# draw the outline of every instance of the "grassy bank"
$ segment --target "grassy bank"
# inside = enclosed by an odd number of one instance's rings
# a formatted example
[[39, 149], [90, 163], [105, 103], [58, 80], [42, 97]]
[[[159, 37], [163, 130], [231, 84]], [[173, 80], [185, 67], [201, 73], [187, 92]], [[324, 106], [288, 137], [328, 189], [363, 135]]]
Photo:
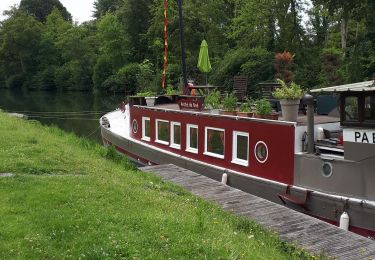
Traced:
[[107, 150], [97, 145], [55, 128], [47, 128], [38, 123], [11, 118], [0, 112], [0, 173], [14, 173], [14, 177], [0, 177], [0, 259], [18, 258], [23, 259], [81, 258], [86, 259], [120, 258], [129, 259], [221, 259], [291, 259], [310, 258], [302, 252], [280, 242], [275, 236], [264, 231], [252, 222], [230, 215], [217, 207], [191, 195], [180, 188], [162, 181], [155, 176], [137, 171], [124, 159], [118, 157], [113, 150]]

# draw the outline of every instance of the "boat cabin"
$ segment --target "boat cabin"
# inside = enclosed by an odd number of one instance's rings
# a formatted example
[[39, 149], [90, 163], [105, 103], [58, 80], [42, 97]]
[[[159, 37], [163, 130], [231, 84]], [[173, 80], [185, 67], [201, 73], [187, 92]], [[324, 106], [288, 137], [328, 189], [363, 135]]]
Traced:
[[345, 152], [345, 159], [349, 160], [358, 161], [368, 158], [375, 155], [375, 89], [374, 80], [362, 82], [313, 90], [311, 91], [314, 93], [326, 93], [339, 94], [340, 98], [339, 106], [340, 116], [340, 122], [343, 133], [343, 144]]

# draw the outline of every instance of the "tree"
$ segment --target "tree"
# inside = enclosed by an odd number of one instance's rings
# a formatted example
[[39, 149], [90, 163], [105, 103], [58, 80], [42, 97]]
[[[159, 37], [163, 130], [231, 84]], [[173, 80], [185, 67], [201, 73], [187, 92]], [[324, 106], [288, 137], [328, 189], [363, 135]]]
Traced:
[[[32, 17], [22, 12], [18, 12], [2, 23], [1, 32], [0, 63], [1, 71], [3, 72], [4, 76], [8, 83], [8, 87], [19, 87], [30, 82], [28, 78], [36, 73], [39, 66], [39, 60], [37, 54], [40, 46], [42, 31], [42, 24]], [[17, 83], [16, 85], [12, 85], [13, 81]]]
[[350, 19], [362, 13], [366, 4], [366, 0], [359, 0], [355, 1], [349, 0], [322, 0], [323, 3], [327, 4], [329, 11], [332, 15], [337, 15], [340, 21], [341, 43], [341, 49], [343, 50], [344, 56], [347, 47], [348, 33], [348, 28]]
[[151, 0], [126, 0], [122, 6], [119, 9], [117, 13], [120, 22], [124, 29], [126, 35], [128, 39], [128, 45], [132, 54], [131, 57], [132, 57], [131, 61], [138, 62], [144, 60], [149, 54], [150, 50], [147, 45], [147, 39], [146, 37], [147, 31], [150, 25], [151, 16], [150, 11], [150, 7], [153, 1]]
[[121, 67], [129, 61], [131, 53], [129, 49], [129, 40], [124, 30], [116, 16], [112, 14], [108, 13], [99, 20], [97, 24], [97, 35], [99, 42], [99, 49], [100, 55], [105, 55], [111, 62], [115, 71]]
[[108, 13], [113, 13], [117, 11], [123, 3], [123, 1], [121, 0], [96, 0], [94, 3], [94, 9], [95, 7], [94, 13], [94, 17], [98, 19]]
[[60, 52], [63, 61], [63, 65], [56, 69], [56, 75], [55, 73], [57, 87], [64, 89], [88, 90], [92, 88], [92, 82], [93, 68], [96, 58], [96, 50], [95, 41], [92, 40], [92, 32], [85, 24], [80, 26], [75, 26], [71, 28], [63, 34], [57, 39], [56, 46]]
[[32, 15], [39, 21], [44, 22], [49, 14], [51, 13], [54, 8], [57, 8], [60, 12], [65, 21], [72, 21], [72, 17], [71, 15], [67, 10], [61, 3], [59, 0], [21, 0], [19, 8], [24, 11], [31, 15]]

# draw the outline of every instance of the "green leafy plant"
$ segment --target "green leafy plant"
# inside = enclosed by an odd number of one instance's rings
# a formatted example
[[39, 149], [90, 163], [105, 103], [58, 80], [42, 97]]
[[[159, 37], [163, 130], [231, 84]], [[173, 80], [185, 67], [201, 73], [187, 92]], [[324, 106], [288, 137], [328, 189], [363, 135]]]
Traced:
[[142, 97], [152, 97], [156, 96], [156, 92], [148, 91], [144, 91], [146, 92], [139, 92], [138, 91], [137, 96]]
[[278, 99], [298, 100], [302, 98], [303, 94], [303, 91], [299, 85], [293, 82], [288, 86], [283, 80], [279, 79], [277, 79], [277, 82], [281, 84], [281, 88], [276, 89], [273, 93], [273, 96]]
[[228, 111], [235, 111], [237, 106], [237, 99], [234, 93], [230, 93], [223, 99], [222, 106], [223, 110]]
[[256, 101], [255, 104], [257, 114], [262, 115], [267, 115], [271, 114], [272, 110], [272, 107], [270, 102], [266, 99], [260, 99]]
[[253, 105], [254, 107], [254, 101], [250, 99], [247, 99], [246, 97], [245, 102], [244, 102], [240, 105], [239, 110], [241, 112], [251, 112], [252, 110]]
[[204, 100], [205, 106], [206, 108], [215, 109], [221, 108], [220, 107], [220, 101], [221, 95], [219, 90], [216, 89], [212, 91], [205, 97], [205, 102]]
[[142, 91], [146, 91], [152, 89], [154, 89], [153, 78], [154, 80], [154, 69], [153, 71], [154, 65], [147, 59], [146, 59], [140, 64], [139, 65], [139, 70], [136, 76], [138, 88]]
[[181, 91], [177, 89], [173, 88], [173, 86], [168, 86], [166, 89], [166, 95], [177, 95], [181, 94]]

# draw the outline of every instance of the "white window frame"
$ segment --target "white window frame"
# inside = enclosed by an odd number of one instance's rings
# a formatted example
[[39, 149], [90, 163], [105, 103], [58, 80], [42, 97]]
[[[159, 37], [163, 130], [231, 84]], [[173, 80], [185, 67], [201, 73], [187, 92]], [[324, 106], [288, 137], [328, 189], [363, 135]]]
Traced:
[[[245, 132], [235, 131], [233, 131], [232, 151], [232, 163], [237, 164], [243, 166], [249, 166], [249, 133]], [[237, 150], [238, 146], [237, 139], [238, 136], [242, 136], [247, 137], [248, 141], [247, 142], [247, 160], [244, 160], [237, 157]]]
[[198, 154], [198, 150], [199, 149], [190, 147], [191, 142], [190, 141], [190, 129], [195, 128], [197, 129], [197, 147], [199, 144], [199, 138], [198, 125], [188, 124], [186, 126], [186, 151], [189, 152], [193, 153]]
[[[225, 155], [225, 129], [210, 127], [205, 127], [205, 140], [204, 155], [205, 155], [221, 159], [224, 159]], [[223, 146], [224, 150], [223, 151], [223, 155], [214, 153], [208, 151], [208, 130], [211, 130], [220, 131], [224, 133], [224, 141]]]
[[168, 141], [160, 140], [158, 137], [158, 133], [159, 135], [158, 131], [159, 127], [158, 129], [158, 123], [161, 122], [167, 123], [167, 126], [169, 126], [169, 121], [165, 120], [157, 119], [155, 121], [155, 142], [158, 143], [166, 145], [169, 145], [169, 142]]
[[[173, 120], [170, 124], [170, 147], [177, 149], [181, 149], [181, 123], [179, 122], [173, 122]], [[174, 143], [175, 132], [174, 131], [174, 126], [180, 126], [180, 144], [178, 144]]]
[[[142, 117], [142, 137], [141, 139], [145, 141], [149, 141], [151, 140], [150, 136], [147, 136], [146, 137], [146, 133], [145, 122], [148, 121], [149, 123], [149, 127], [151, 127], [150, 119], [149, 117]], [[150, 129], [150, 134], [151, 136], [151, 128]]]

